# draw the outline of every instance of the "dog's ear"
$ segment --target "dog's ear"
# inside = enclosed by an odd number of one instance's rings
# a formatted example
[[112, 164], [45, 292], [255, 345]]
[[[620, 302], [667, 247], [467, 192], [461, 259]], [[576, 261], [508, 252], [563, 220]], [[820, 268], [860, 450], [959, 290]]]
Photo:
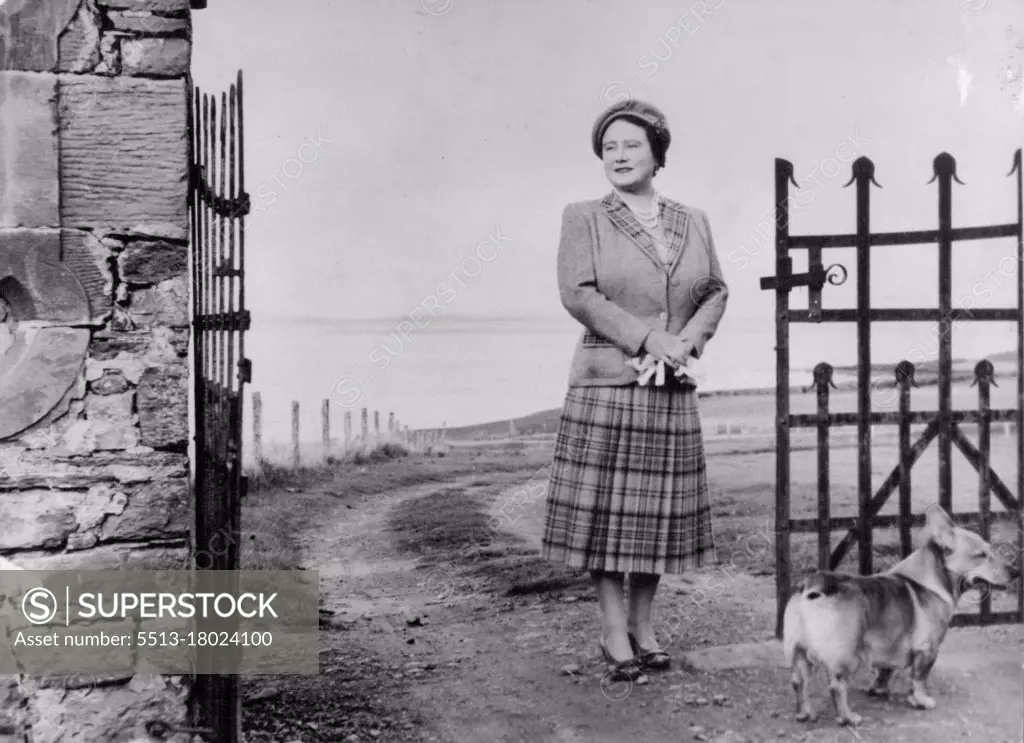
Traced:
[[955, 547], [955, 524], [944, 509], [936, 505], [928, 506], [926, 517], [927, 526], [933, 541], [945, 550], [952, 551]]

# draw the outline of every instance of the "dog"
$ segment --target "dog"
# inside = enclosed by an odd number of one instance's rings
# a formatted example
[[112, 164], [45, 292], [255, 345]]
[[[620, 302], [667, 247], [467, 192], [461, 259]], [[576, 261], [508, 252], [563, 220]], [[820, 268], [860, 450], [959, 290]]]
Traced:
[[978, 534], [956, 526], [945, 510], [937, 506], [930, 508], [925, 519], [929, 537], [924, 545], [889, 570], [866, 577], [834, 572], [816, 572], [801, 583], [788, 600], [784, 615], [783, 646], [787, 664], [792, 670], [792, 683], [797, 699], [797, 721], [809, 721], [815, 719], [808, 688], [812, 664], [821, 664], [827, 669], [830, 691], [840, 725], [858, 725], [863, 719], [850, 709], [847, 698], [849, 679], [866, 663], [877, 671], [868, 693], [872, 696], [888, 696], [888, 685], [894, 671], [910, 668], [913, 690], [907, 700], [913, 708], [931, 710], [937, 703], [926, 692], [926, 680], [936, 660], [961, 594], [977, 586], [1005, 590], [1011, 579], [1008, 566]]

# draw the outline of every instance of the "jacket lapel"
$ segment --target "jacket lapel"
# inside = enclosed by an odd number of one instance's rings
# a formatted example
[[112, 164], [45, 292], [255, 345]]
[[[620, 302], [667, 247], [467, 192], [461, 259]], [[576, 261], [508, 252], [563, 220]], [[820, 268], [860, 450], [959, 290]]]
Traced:
[[683, 255], [685, 247], [689, 218], [689, 213], [677, 203], [666, 199], [663, 201], [661, 214], [663, 228], [668, 249], [672, 258], [671, 263], [668, 270], [670, 274], [675, 271], [679, 264]]
[[636, 219], [629, 208], [614, 190], [602, 199], [601, 204], [612, 223], [652, 261], [660, 268], [665, 268], [659, 257], [652, 238]]

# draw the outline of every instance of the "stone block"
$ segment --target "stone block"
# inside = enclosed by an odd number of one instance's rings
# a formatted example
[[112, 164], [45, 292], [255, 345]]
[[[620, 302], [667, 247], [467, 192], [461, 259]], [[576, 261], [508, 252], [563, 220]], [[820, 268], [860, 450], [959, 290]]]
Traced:
[[[137, 665], [135, 653], [130, 645], [126, 647], [121, 645], [92, 646], [84, 645], [77, 647], [65, 643], [69, 640], [73, 643], [76, 637], [81, 642], [91, 635], [94, 639], [100, 631], [108, 637], [123, 637], [134, 638], [138, 624], [131, 618], [120, 619], [105, 619], [95, 622], [73, 621], [60, 629], [61, 643], [54, 646], [33, 647], [30, 652], [21, 654], [26, 668], [35, 673], [44, 672], [50, 676], [80, 678], [86, 671], [102, 669], [117, 676], [130, 675]], [[32, 696], [36, 697], [41, 693], [45, 693], [43, 689], [37, 689]], [[24, 629], [34, 629], [26, 622]], [[69, 689], [69, 694], [78, 691]], [[37, 739], [33, 733], [31, 740]]]
[[82, 0], [10, 0], [0, 6], [0, 69], [43, 72], [55, 70], [58, 62], [58, 45], [60, 36], [76, 16]]
[[0, 449], [5, 461], [11, 459], [17, 462], [16, 473], [0, 469], [0, 498], [4, 497], [3, 492], [18, 488], [26, 489], [31, 488], [86, 489], [100, 482], [130, 486], [143, 483], [188, 477], [189, 463], [186, 455], [161, 452], [133, 452], [99, 453], [87, 458], [67, 456], [57, 457], [48, 452], [32, 451], [8, 446]]
[[190, 9], [190, 0], [97, 0], [97, 6], [113, 10], [125, 10], [154, 13], [169, 14], [181, 14], [188, 13]]
[[117, 395], [124, 392], [129, 389], [129, 384], [122, 371], [116, 370], [105, 370], [100, 378], [91, 382], [89, 388], [94, 394], [105, 396], [110, 395]]
[[87, 228], [102, 231], [136, 231], [144, 225], [152, 231], [154, 223], [162, 232], [185, 235], [188, 228], [188, 91], [185, 79], [155, 80], [128, 77], [60, 76], [59, 105], [63, 111], [65, 98], [77, 101], [77, 112], [71, 117], [61, 117], [60, 130], [61, 225], [70, 228]]
[[164, 222], [143, 222], [132, 227], [132, 228], [119, 231], [114, 234], [129, 239], [136, 239], [142, 237], [165, 239], [188, 244], [189, 238], [189, 232], [187, 223], [183, 225], [174, 225]]
[[187, 74], [191, 65], [191, 42], [186, 39], [176, 38], [155, 38], [153, 39], [125, 39], [121, 46], [121, 70], [123, 75], [131, 75], [157, 77], [180, 77]]
[[103, 330], [93, 334], [89, 348], [90, 357], [97, 361], [103, 361], [115, 358], [121, 354], [138, 355], [144, 354], [148, 350], [152, 335], [147, 331], [121, 331]]
[[41, 689], [32, 695], [28, 707], [28, 719], [31, 725], [33, 743], [64, 743], [68, 741], [138, 741], [151, 740], [144, 727], [148, 720], [161, 719], [174, 726], [186, 727], [188, 723], [188, 684], [180, 679], [151, 675], [134, 677], [127, 685], [69, 690], [62, 689]]
[[4, 529], [0, 531], [0, 549], [58, 549], [62, 547], [68, 536], [78, 528], [75, 513], [87, 496], [83, 492], [57, 492], [46, 490], [25, 490], [0, 494], [0, 523], [4, 523]]
[[88, 232], [76, 230], [61, 230], [62, 263], [73, 272], [84, 288], [89, 301], [90, 322], [95, 325], [102, 325], [111, 315], [114, 293], [114, 279], [109, 263], [111, 252], [98, 237]]
[[117, 357], [104, 360], [89, 359], [86, 363], [85, 377], [88, 382], [95, 382], [108, 373], [120, 373], [130, 385], [137, 385], [145, 368], [144, 362], [139, 358], [127, 353], [121, 353]]
[[92, 71], [100, 61], [101, 30], [103, 23], [99, 13], [94, 11], [90, 3], [82, 2], [79, 6], [77, 13], [59, 36], [58, 49], [57, 71], [80, 74]]
[[142, 445], [157, 449], [181, 449], [187, 446], [189, 433], [188, 422], [188, 377], [185, 369], [178, 367], [151, 367], [144, 372], [137, 389], [136, 396]]
[[[114, 30], [144, 35], [163, 36], [178, 34], [189, 34], [191, 30], [190, 16], [169, 17], [152, 13], [141, 13], [137, 10], [128, 12], [112, 10], [107, 13], [108, 20]], [[122, 47], [122, 57], [124, 57], [124, 52]]]
[[27, 570], [171, 570], [180, 569], [188, 565], [191, 558], [189, 549], [186, 545], [146, 544], [116, 544], [102, 544], [88, 550], [55, 553], [36, 551], [22, 552], [17, 555], [18, 564]]
[[100, 420], [115, 423], [131, 423], [133, 415], [134, 392], [128, 391], [120, 394], [103, 396], [94, 395], [87, 397], [85, 411], [86, 417], [91, 420]]
[[189, 293], [188, 288], [189, 280], [185, 276], [160, 282], [152, 287], [131, 292], [128, 311], [134, 323], [141, 327], [163, 326], [173, 328], [184, 328], [189, 326]]
[[[0, 549], [59, 549], [77, 537], [80, 544], [82, 536], [93, 536], [86, 546], [92, 546], [105, 528], [108, 519], [126, 512], [130, 496], [110, 484], [97, 484], [85, 491], [31, 490], [14, 491], [0, 495], [0, 521], [6, 525], [0, 536]], [[126, 520], [129, 525], [137, 525], [145, 520], [138, 515], [138, 508], [170, 505], [170, 499], [159, 500], [144, 495]], [[147, 517], [151, 522], [167, 525], [174, 523], [176, 536], [184, 532], [179, 526], [178, 510], [165, 509], [166, 513], [150, 513]], [[160, 535], [159, 529], [152, 529], [145, 536]], [[130, 527], [122, 531], [127, 534], [133, 533]], [[115, 526], [111, 526], [112, 533], [117, 533]]]
[[94, 395], [87, 398], [85, 410], [87, 420], [94, 445], [93, 450], [116, 450], [133, 448], [139, 444], [139, 434], [136, 428], [136, 421], [132, 409], [135, 393], [128, 391], [123, 393], [104, 396]]
[[188, 354], [190, 329], [174, 329], [163, 327], [154, 327], [152, 331], [153, 337], [149, 352], [145, 358], [153, 365], [178, 362]]
[[121, 70], [120, 48], [121, 37], [113, 34], [105, 34], [101, 37], [100, 50], [101, 61], [92, 72], [97, 75], [110, 76], [120, 75]]
[[[58, 141], [55, 130], [57, 111], [57, 80], [55, 76], [0, 71], [0, 227], [59, 227]], [[6, 40], [0, 38], [0, 53]]]
[[138, 429], [133, 421], [115, 421], [99, 418], [75, 420], [62, 430], [59, 442], [62, 451], [75, 456], [90, 454], [99, 451], [111, 451], [130, 450], [139, 446], [140, 438]]
[[99, 537], [104, 541], [138, 541], [185, 536], [190, 532], [191, 524], [188, 481], [182, 478], [174, 480], [165, 480], [139, 485], [128, 494], [126, 508], [118, 516], [105, 519]]
[[55, 408], [72, 388], [82, 367], [89, 340], [88, 329], [55, 327], [24, 330], [16, 347], [5, 354], [3, 366], [0, 370], [0, 440], [12, 437], [40, 421]]
[[138, 241], [128, 244], [118, 256], [119, 275], [122, 281], [134, 285], [150, 285], [170, 279], [188, 275], [189, 271], [188, 250], [187, 246], [164, 241]]
[[[15, 229], [0, 231], [3, 247], [0, 257], [0, 281], [7, 281], [5, 296], [18, 320], [42, 320], [65, 325], [102, 325], [109, 316], [113, 294], [113, 280], [107, 261], [109, 250], [94, 236], [78, 231], [43, 229]], [[11, 281], [16, 281], [20, 288], [9, 287]]]

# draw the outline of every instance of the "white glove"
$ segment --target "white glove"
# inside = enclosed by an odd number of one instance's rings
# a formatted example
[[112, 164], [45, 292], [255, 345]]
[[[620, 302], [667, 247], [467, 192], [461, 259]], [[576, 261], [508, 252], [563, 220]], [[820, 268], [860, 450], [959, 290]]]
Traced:
[[[646, 386], [653, 379], [656, 386], [664, 385], [665, 378], [665, 363], [648, 354], [643, 357], [634, 357], [627, 362], [640, 373], [637, 382], [639, 386]], [[674, 374], [677, 378], [686, 377], [695, 385], [703, 384], [706, 378], [703, 366], [698, 359], [691, 357], [688, 364], [682, 367], [674, 367]]]
[[676, 368], [675, 372], [676, 378], [684, 376], [688, 377], [694, 385], [701, 386], [706, 380], [706, 372], [701, 361], [697, 358], [690, 356], [689, 363], [685, 366]]

